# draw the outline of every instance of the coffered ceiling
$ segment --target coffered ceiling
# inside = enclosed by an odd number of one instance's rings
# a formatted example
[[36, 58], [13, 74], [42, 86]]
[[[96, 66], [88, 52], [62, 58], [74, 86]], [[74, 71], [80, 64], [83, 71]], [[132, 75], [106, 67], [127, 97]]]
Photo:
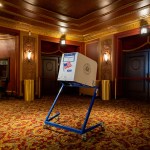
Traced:
[[0, 18], [4, 18], [10, 20], [8, 21], [14, 20], [18, 22], [22, 22], [36, 26], [42, 27], [46, 29], [59, 31], [60, 27], [67, 27], [67, 32], [81, 35], [85, 35], [94, 31], [102, 30], [105, 28], [117, 26], [119, 24], [123, 24], [132, 21], [136, 19], [140, 19], [142, 17], [149, 16], [150, 12], [150, 0], [2, 0], [3, 5], [0, 9]]

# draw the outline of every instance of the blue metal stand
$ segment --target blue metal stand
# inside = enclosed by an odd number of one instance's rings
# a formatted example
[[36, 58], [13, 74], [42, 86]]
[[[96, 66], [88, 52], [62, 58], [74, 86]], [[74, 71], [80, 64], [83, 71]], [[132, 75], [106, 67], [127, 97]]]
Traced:
[[[92, 107], [94, 103], [97, 91], [98, 91], [98, 87], [96, 86], [92, 87], [73, 82], [62, 82], [61, 88], [60, 89], [50, 109], [44, 123], [46, 124], [44, 125], [48, 125], [53, 126], [59, 128], [60, 128], [73, 132], [77, 133], [82, 135], [89, 131], [90, 131], [95, 128], [99, 126], [101, 126], [104, 131], [104, 123], [102, 122], [100, 122], [97, 124], [88, 128], [86, 128], [86, 125], [88, 121]], [[63, 126], [63, 125], [52, 122], [51, 120], [59, 116], [60, 114], [58, 111], [54, 116], [50, 117], [50, 115], [58, 99], [58, 98], [64, 87], [64, 86], [75, 87], [82, 87], [93, 88], [95, 89], [87, 112], [86, 115], [84, 122], [81, 128], [82, 129], [78, 129], [67, 126]], [[86, 139], [86, 137], [84, 134], [83, 139]]]

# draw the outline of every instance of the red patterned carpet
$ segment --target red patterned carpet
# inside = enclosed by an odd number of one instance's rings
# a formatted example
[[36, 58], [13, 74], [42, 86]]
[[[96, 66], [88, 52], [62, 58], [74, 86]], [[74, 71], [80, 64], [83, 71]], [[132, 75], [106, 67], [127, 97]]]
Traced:
[[[43, 129], [44, 120], [55, 97], [51, 97], [49, 98], [37, 99], [32, 102], [27, 102], [23, 100], [16, 99], [0, 100], [0, 150], [74, 150], [140, 150], [150, 150], [150, 103], [125, 100], [117, 100], [103, 101], [97, 98], [95, 101], [87, 126], [93, 125], [103, 120], [105, 124], [105, 132], [101, 133], [99, 127], [87, 133], [87, 140], [85, 141], [82, 140], [81, 135], [53, 127], [49, 127], [49, 129]], [[90, 97], [76, 96], [60, 96], [59, 100], [53, 112], [60, 111], [60, 121], [62, 124], [77, 128], [80, 128], [84, 120], [85, 115], [90, 101]]]

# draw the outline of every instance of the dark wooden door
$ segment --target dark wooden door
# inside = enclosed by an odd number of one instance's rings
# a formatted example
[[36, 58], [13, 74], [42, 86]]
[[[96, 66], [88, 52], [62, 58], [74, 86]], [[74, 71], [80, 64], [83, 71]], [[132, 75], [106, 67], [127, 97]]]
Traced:
[[57, 57], [48, 57], [42, 56], [42, 86], [41, 88], [42, 96], [47, 96], [56, 94], [58, 91], [58, 84], [57, 80], [58, 72], [58, 66], [59, 58]]
[[147, 51], [133, 53], [126, 53], [124, 56], [124, 66], [123, 64], [124, 70], [124, 78], [123, 76], [124, 90], [125, 96], [129, 98], [133, 98], [145, 100], [149, 99], [150, 91], [150, 86], [149, 88], [150, 81], [149, 83], [150, 65], [150, 53], [147, 49]]

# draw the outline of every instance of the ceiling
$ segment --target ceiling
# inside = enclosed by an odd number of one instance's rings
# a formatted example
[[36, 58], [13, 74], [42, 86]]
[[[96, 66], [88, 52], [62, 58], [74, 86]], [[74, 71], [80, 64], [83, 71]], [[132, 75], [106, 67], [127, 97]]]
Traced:
[[[134, 20], [144, 16], [149, 16], [150, 12], [150, 0], [2, 0], [4, 6], [0, 8], [0, 17], [10, 20], [14, 20], [20, 22], [24, 22], [36, 26], [42, 27], [46, 29], [54, 30], [58, 31], [62, 27], [67, 28], [67, 31], [71, 33], [77, 33], [75, 34], [85, 35], [94, 31], [102, 30], [105, 28], [117, 26], [119, 24], [123, 24]], [[146, 14], [142, 14], [145, 10]]]

